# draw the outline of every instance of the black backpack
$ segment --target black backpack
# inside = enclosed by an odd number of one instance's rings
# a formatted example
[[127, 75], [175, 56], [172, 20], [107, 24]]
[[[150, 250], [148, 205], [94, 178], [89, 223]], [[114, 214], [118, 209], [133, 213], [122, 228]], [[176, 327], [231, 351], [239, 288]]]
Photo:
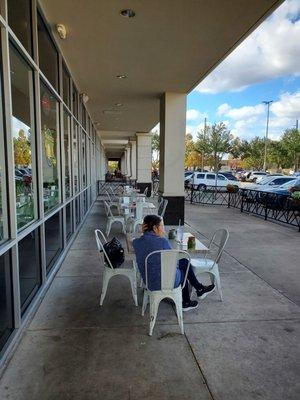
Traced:
[[[104, 244], [104, 246], [103, 246], [107, 256], [113, 267], [113, 268], [117, 268], [121, 266], [125, 259], [124, 252], [124, 250], [120, 242], [115, 236], [112, 240]], [[105, 256], [106, 262], [108, 262], [107, 258]]]

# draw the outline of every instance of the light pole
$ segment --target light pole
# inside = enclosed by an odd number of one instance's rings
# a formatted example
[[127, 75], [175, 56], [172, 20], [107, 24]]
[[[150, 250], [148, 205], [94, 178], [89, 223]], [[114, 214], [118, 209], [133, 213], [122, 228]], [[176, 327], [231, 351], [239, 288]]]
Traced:
[[269, 118], [269, 112], [270, 104], [274, 101], [272, 100], [268, 101], [263, 101], [263, 104], [267, 105], [267, 116], [266, 129], [265, 142], [264, 157], [263, 170], [266, 171], [266, 167], [267, 149], [268, 134]]

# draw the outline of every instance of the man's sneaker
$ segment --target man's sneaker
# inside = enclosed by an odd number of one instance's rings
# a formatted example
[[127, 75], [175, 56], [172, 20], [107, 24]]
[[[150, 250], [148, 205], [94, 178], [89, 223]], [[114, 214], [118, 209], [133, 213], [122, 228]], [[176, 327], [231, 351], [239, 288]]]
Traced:
[[212, 284], [208, 286], [202, 286], [202, 288], [196, 291], [197, 293], [198, 298], [203, 299], [210, 293], [214, 291], [215, 290], [215, 286], [216, 285]]
[[193, 309], [196, 309], [198, 306], [198, 301], [194, 301], [190, 300], [189, 302], [185, 303], [182, 304], [182, 309], [184, 312], [189, 311]]

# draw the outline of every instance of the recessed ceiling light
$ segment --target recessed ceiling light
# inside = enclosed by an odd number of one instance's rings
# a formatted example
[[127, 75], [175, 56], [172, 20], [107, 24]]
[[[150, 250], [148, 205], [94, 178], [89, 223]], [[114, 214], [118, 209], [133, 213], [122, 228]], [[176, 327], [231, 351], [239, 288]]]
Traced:
[[123, 74], [115, 76], [119, 79], [124, 79], [128, 77], [125, 75], [121, 75]]
[[123, 106], [123, 103], [115, 103], [114, 105], [117, 107], [119, 107]]
[[124, 9], [120, 11], [120, 15], [127, 18], [132, 18], [136, 15], [134, 11], [131, 9]]
[[120, 115], [122, 112], [118, 110], [103, 110], [103, 114], [110, 115]]

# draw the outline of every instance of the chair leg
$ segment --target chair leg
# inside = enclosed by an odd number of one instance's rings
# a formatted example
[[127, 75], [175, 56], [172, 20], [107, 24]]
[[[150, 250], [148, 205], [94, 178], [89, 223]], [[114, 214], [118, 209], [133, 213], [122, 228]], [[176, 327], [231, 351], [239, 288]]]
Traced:
[[107, 222], [106, 233], [107, 238], [108, 237], [110, 233], [111, 227], [112, 223], [111, 225], [111, 220], [108, 220]]
[[181, 333], [182, 334], [184, 334], [183, 317], [182, 306], [182, 302], [180, 305], [177, 300], [175, 304], [176, 306], [176, 312], [178, 320], [178, 323], [180, 327]]
[[137, 293], [137, 289], [136, 276], [130, 276], [129, 278], [130, 280], [132, 293], [135, 305], [138, 306]]
[[102, 290], [100, 300], [100, 306], [102, 306], [106, 295], [108, 284], [109, 281], [111, 276], [110, 276], [104, 271], [103, 275], [103, 279]]
[[149, 298], [149, 297], [148, 293], [146, 289], [144, 289], [143, 297], [142, 312], [142, 316], [146, 315], [145, 314], [145, 310], [146, 311]]
[[223, 297], [222, 292], [220, 279], [219, 272], [218, 270], [217, 273], [215, 276], [215, 280], [218, 292], [220, 297], [220, 301], [223, 301]]
[[159, 303], [155, 297], [150, 295], [150, 324], [149, 335], [152, 336], [153, 331], [155, 324], [157, 316], [158, 309]]
[[217, 289], [220, 299], [220, 301], [223, 301], [222, 290], [221, 285], [219, 272], [218, 268], [214, 268], [212, 272], [210, 274], [211, 277], [213, 277], [213, 282], [215, 285]]

